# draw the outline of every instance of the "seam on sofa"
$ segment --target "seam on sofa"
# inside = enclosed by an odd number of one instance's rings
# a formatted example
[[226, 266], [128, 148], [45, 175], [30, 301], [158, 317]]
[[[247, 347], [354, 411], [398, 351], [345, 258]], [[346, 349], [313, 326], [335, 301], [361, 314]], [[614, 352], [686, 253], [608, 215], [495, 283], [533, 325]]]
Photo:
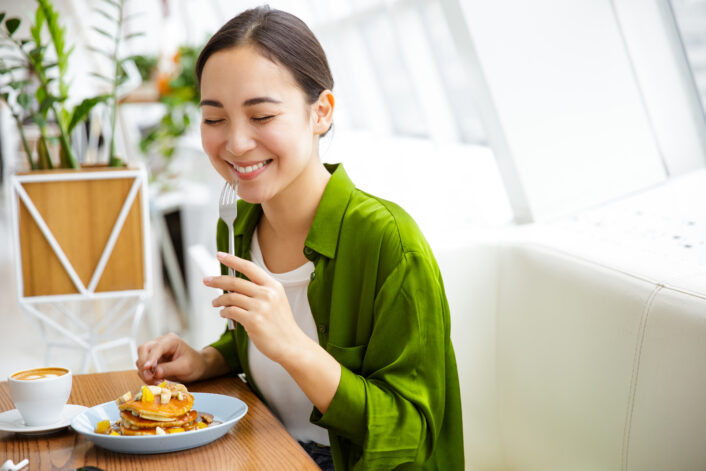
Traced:
[[621, 470], [627, 471], [628, 467], [628, 456], [631, 428], [640, 363], [648, 319], [651, 308], [657, 295], [665, 286], [661, 284], [656, 284], [646, 302], [642, 312], [635, 347], [634, 360], [626, 413], [622, 451], [622, 463]]
[[706, 293], [680, 288], [672, 284], [665, 282], [661, 282], [643, 275], [632, 272], [585, 257], [572, 252], [554, 247], [546, 244], [535, 242], [528, 242], [526, 246], [533, 246], [543, 250], [552, 252], [576, 259], [588, 264], [601, 267], [605, 269], [620, 273], [626, 276], [642, 281], [646, 282], [699, 298], [706, 299]]

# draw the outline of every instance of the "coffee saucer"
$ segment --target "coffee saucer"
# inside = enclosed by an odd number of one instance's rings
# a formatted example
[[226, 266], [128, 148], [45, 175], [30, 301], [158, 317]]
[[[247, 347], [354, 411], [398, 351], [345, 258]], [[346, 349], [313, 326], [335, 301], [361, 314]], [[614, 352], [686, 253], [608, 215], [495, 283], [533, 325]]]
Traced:
[[71, 404], [67, 404], [64, 408], [59, 421], [52, 424], [39, 426], [26, 426], [17, 408], [0, 413], [0, 431], [17, 433], [30, 436], [35, 435], [42, 435], [54, 433], [69, 426], [73, 417], [88, 409], [84, 406]]

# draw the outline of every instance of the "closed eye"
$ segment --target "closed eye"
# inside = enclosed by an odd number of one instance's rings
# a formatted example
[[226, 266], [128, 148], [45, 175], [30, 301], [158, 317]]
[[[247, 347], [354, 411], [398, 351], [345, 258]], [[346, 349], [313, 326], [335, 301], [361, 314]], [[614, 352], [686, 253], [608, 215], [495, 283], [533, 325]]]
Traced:
[[223, 119], [219, 119], [215, 120], [204, 119], [204, 123], [208, 125], [211, 125], [216, 124], [223, 121]]
[[266, 115], [268, 116], [264, 116], [252, 117], [252, 120], [260, 123], [265, 122], [273, 118], [275, 116], [273, 115]]

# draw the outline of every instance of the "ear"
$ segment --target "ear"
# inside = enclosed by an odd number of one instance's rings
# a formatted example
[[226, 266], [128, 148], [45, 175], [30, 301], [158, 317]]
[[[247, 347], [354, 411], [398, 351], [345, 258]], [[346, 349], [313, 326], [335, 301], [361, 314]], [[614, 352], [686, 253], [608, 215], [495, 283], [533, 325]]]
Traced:
[[323, 90], [320, 94], [318, 100], [313, 104], [314, 134], [318, 135], [322, 135], [327, 132], [331, 125], [333, 118], [333, 113], [335, 105], [335, 101], [333, 93], [329, 90]]

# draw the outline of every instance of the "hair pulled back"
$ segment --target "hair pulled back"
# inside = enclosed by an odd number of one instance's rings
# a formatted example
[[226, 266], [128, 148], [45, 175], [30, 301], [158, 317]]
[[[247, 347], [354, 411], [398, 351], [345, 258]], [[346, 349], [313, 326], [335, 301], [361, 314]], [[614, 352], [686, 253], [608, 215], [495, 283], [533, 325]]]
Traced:
[[224, 24], [210, 39], [201, 52], [197, 60], [195, 70], [200, 83], [204, 66], [209, 57], [216, 52], [235, 47], [248, 45], [257, 48], [266, 58], [283, 65], [291, 72], [299, 86], [305, 94], [309, 104], [314, 103], [324, 89], [332, 90], [334, 83], [325, 53], [316, 37], [304, 22], [292, 14], [265, 6], [261, 6], [244, 11]]

